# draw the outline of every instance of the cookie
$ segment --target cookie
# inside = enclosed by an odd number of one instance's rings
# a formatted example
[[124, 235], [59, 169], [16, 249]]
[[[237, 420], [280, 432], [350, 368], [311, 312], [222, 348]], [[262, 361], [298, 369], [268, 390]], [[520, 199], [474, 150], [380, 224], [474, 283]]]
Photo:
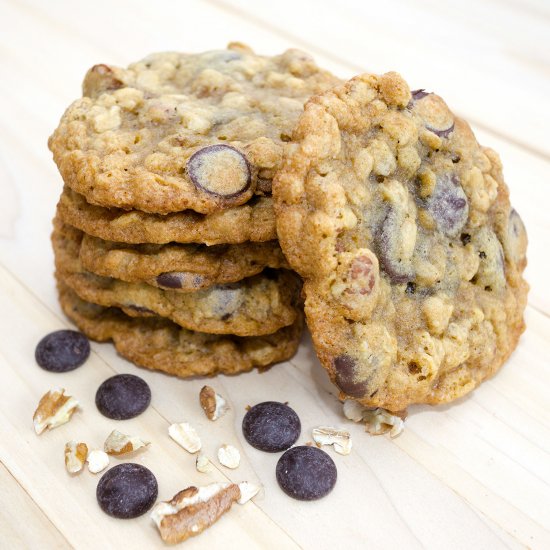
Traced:
[[70, 105], [49, 141], [53, 157], [66, 184], [93, 204], [164, 214], [191, 209], [204, 215], [246, 203], [256, 193], [263, 194], [269, 191], [271, 180], [281, 161], [283, 144], [289, 137], [307, 98], [340, 82], [333, 75], [319, 68], [308, 54], [292, 49], [273, 57], [259, 56], [243, 44], [230, 44], [227, 50], [190, 54], [173, 52], [153, 54], [125, 69], [104, 64], [96, 65], [88, 71], [83, 84], [83, 97]]
[[411, 92], [406, 82], [395, 72], [380, 76], [365, 74], [308, 101], [286, 152], [283, 166], [273, 185], [280, 243], [291, 265], [304, 278], [305, 310], [318, 356], [344, 398], [354, 398], [365, 405], [399, 411], [414, 403], [446, 403], [467, 393], [497, 371], [515, 347], [524, 328], [523, 316], [528, 286], [521, 276], [526, 263], [527, 234], [519, 216], [511, 207], [499, 157], [493, 150], [480, 146], [467, 123], [454, 115], [439, 96], [420, 90]]
[[97, 276], [84, 270], [78, 257], [79, 242], [55, 230], [52, 237], [58, 277], [84, 300], [101, 305], [120, 307], [128, 316], [145, 316], [156, 315], [170, 319], [184, 328], [215, 334], [233, 334], [244, 336], [269, 334], [294, 323], [298, 315], [297, 302], [300, 284], [293, 272], [278, 271], [257, 275], [237, 283], [216, 286], [190, 293], [159, 289], [143, 283], [129, 283], [116, 279]]
[[263, 243], [246, 243], [235, 245], [217, 245], [210, 247], [198, 244], [174, 244], [159, 245], [151, 244], [131, 245], [102, 240], [88, 235], [83, 235], [78, 256], [84, 269], [98, 275], [117, 278], [127, 282], [146, 282], [153, 286], [178, 290], [183, 292], [194, 291], [218, 284], [232, 283], [257, 274], [267, 268], [278, 269], [283, 268], [290, 269], [277, 241], [270, 241]]
[[115, 308], [107, 308], [83, 301], [65, 285], [58, 280], [58, 287], [61, 306], [67, 316], [90, 338], [102, 342], [112, 340], [119, 354], [140, 366], [185, 378], [192, 376], [208, 376], [220, 373], [233, 374], [250, 370], [255, 367], [262, 368], [277, 362], [286, 360], [293, 356], [299, 344], [303, 322], [300, 314], [294, 324], [267, 336], [249, 337], [221, 336], [189, 331], [161, 317], [133, 318], [126, 315], [120, 310]]
[[164, 244], [172, 242], [181, 243], [203, 243], [208, 245], [225, 244], [239, 244], [247, 241], [256, 242], [265, 242], [277, 239], [275, 216], [271, 197], [258, 197], [243, 205], [205, 216], [192, 211], [187, 211], [164, 215], [148, 214], [137, 210], [127, 211], [115, 208], [105, 208], [87, 203], [83, 196], [65, 187], [57, 206], [57, 213], [64, 222], [89, 234], [105, 240], [136, 244], [143, 243]]

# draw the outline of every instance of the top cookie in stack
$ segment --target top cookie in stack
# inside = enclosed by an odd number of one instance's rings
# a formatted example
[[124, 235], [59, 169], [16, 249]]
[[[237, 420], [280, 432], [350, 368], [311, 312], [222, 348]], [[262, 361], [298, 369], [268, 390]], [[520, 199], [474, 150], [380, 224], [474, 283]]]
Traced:
[[155, 54], [125, 69], [96, 64], [84, 77], [83, 96], [69, 107], [48, 143], [66, 186], [58, 205], [53, 238], [61, 303], [66, 313], [93, 339], [114, 341], [120, 353], [139, 364], [181, 375], [236, 372], [287, 358], [297, 349], [302, 323], [298, 300], [300, 283], [289, 270], [277, 242], [270, 184], [281, 162], [283, 145], [289, 138], [307, 99], [339, 83], [333, 75], [318, 68], [308, 55], [293, 49], [274, 57], [259, 56], [241, 44], [230, 44], [227, 50], [192, 55], [177, 53]]

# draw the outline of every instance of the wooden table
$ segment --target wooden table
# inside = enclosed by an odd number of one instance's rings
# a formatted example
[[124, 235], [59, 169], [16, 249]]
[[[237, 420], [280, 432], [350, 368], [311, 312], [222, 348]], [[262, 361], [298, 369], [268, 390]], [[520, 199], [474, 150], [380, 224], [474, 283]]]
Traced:
[[[99, 447], [114, 425], [93, 406], [95, 390], [103, 379], [117, 372], [136, 372], [153, 387], [153, 404], [144, 415], [116, 426], [153, 442], [150, 449], [134, 458], [156, 472], [162, 500], [188, 485], [228, 479], [260, 482], [265, 490], [254, 502], [234, 508], [210, 530], [185, 544], [190, 548], [443, 548], [448, 549], [550, 548], [550, 290], [548, 257], [550, 182], [550, 5], [544, 0], [429, 0], [374, 2], [346, 0], [264, 1], [227, 0], [50, 2], [4, 0], [0, 1], [0, 351], [0, 548], [160, 548], [164, 547], [148, 515], [133, 521], [117, 521], [100, 512], [95, 500], [96, 477], [86, 471], [71, 479], [63, 469], [63, 443], [77, 437]], [[62, 184], [45, 143], [67, 104], [79, 95], [84, 70], [96, 63], [126, 64], [156, 50], [198, 51], [222, 47], [232, 39], [249, 43], [260, 53], [273, 54], [291, 46], [306, 49], [323, 65], [344, 77], [365, 71], [399, 70], [414, 87], [438, 91], [455, 111], [472, 122], [480, 142], [500, 151], [513, 203], [525, 219], [530, 239], [527, 277], [532, 286], [526, 316], [528, 328], [512, 358], [495, 378], [452, 406], [411, 408], [404, 433], [399, 438], [371, 437], [344, 419], [334, 393], [307, 340], [294, 359], [265, 373], [215, 378], [211, 384], [231, 401], [231, 413], [216, 423], [207, 422], [197, 402], [202, 380], [183, 381], [137, 368], [117, 356], [110, 344], [96, 345], [86, 367], [59, 377], [36, 367], [33, 355], [36, 342], [49, 331], [70, 325], [57, 306], [49, 239], [52, 215]], [[310, 429], [320, 424], [345, 426], [353, 433], [354, 449], [348, 458], [333, 454], [340, 476], [334, 492], [322, 501], [304, 504], [287, 498], [276, 485], [274, 471], [278, 456], [255, 451], [243, 441], [240, 424], [246, 405], [269, 399], [289, 401], [302, 418], [302, 444], [311, 438]], [[167, 437], [168, 423], [189, 420], [201, 433], [206, 452], [213, 457], [219, 444], [232, 443], [239, 447], [244, 458], [238, 471], [218, 466], [211, 476], [195, 472], [194, 459]], [[66, 425], [37, 438], [30, 419], [41, 394], [60, 383], [82, 402], [82, 410]]]

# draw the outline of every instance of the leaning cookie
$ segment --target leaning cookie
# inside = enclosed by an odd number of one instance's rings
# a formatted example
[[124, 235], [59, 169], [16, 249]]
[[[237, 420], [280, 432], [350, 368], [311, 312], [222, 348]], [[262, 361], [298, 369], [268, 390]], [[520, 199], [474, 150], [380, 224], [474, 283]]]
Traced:
[[344, 398], [353, 398], [364, 404], [398, 411], [413, 403], [442, 403], [461, 397], [497, 371], [515, 347], [524, 328], [523, 316], [528, 286], [521, 276], [526, 263], [527, 237], [521, 219], [511, 207], [499, 157], [493, 150], [479, 146], [467, 122], [455, 117], [440, 97], [422, 90], [411, 92], [406, 82], [395, 72], [382, 76], [364, 74], [307, 102], [273, 186], [280, 243], [291, 265], [304, 279], [306, 316], [320, 360]]
[[287, 140], [308, 98], [338, 83], [338, 79], [318, 67], [310, 56], [297, 50], [289, 50], [275, 57], [259, 56], [243, 44], [230, 44], [228, 50], [191, 54], [173, 52], [153, 54], [125, 69], [101, 64], [89, 69], [83, 84], [83, 97], [69, 106], [48, 143], [65, 183], [93, 204], [163, 214], [190, 209], [205, 215], [243, 204], [255, 194], [269, 193], [273, 176], [280, 163], [283, 143]]
[[181, 377], [197, 376], [211, 376], [219, 373], [234, 374], [250, 370], [255, 367], [260, 368], [288, 359], [294, 355], [299, 343], [303, 325], [301, 316], [296, 319], [295, 323], [270, 335], [251, 337], [219, 336], [186, 330], [167, 320], [158, 317], [144, 318], [135, 318], [129, 317], [116, 308], [107, 308], [83, 301], [72, 291], [58, 280], [58, 287], [61, 306], [67, 316], [90, 338], [101, 342], [112, 340], [118, 352], [124, 357], [140, 366], [161, 371]]
[[143, 243], [164, 244], [172, 242], [181, 243], [203, 243], [208, 245], [225, 244], [237, 244], [247, 242], [265, 242], [277, 239], [275, 218], [272, 197], [258, 197], [241, 206], [234, 207], [214, 214], [204, 215], [191, 211], [185, 211], [165, 215], [149, 214], [136, 210], [128, 211], [116, 208], [106, 208], [89, 204], [84, 197], [68, 188], [65, 188], [57, 205], [57, 214], [66, 223], [96, 237], [106, 240], [135, 244]]
[[153, 286], [189, 292], [198, 290], [220, 284], [232, 283], [257, 274], [268, 268], [276, 269], [289, 268], [277, 240], [263, 243], [245, 243], [234, 245], [219, 245], [210, 247], [198, 244], [180, 244], [172, 243], [164, 245], [147, 244], [133, 245], [102, 240], [82, 233], [78, 230], [59, 221], [55, 223], [59, 231], [67, 231], [81, 236], [79, 257], [84, 269], [98, 275], [115, 278], [128, 282], [145, 282]]
[[219, 285], [189, 293], [159, 289], [144, 283], [129, 283], [116, 279], [98, 276], [84, 270], [78, 256], [80, 236], [54, 231], [52, 237], [57, 275], [60, 280], [74, 291], [81, 299], [108, 307], [118, 307], [131, 316], [147, 316], [156, 315], [167, 318], [187, 329], [216, 334], [235, 334], [241, 336], [255, 336], [273, 333], [283, 327], [293, 324], [299, 314], [297, 306], [301, 284], [294, 273], [287, 271], [275, 271], [258, 275], [233, 284]]

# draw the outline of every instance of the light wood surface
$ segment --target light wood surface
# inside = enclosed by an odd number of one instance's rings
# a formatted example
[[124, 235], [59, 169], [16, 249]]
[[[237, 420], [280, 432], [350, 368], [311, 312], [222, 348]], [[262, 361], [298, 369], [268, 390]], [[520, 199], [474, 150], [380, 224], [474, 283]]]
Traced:
[[[0, 0], [0, 373], [0, 548], [152, 549], [164, 547], [148, 515], [132, 521], [115, 520], [100, 512], [94, 496], [98, 477], [86, 472], [71, 478], [63, 467], [64, 442], [77, 437], [99, 448], [113, 427], [152, 440], [151, 447], [132, 458], [154, 470], [159, 482], [159, 498], [166, 499], [185, 486], [223, 480], [261, 482], [264, 491], [246, 506], [236, 506], [206, 533], [185, 543], [185, 548], [430, 548], [437, 549], [550, 548], [550, 294], [548, 248], [550, 233], [550, 143], [548, 139], [550, 79], [550, 4], [544, 0], [425, 0], [380, 2], [345, 0], [262, 1], [232, 0], [51, 2]], [[532, 287], [526, 313], [527, 329], [515, 353], [498, 375], [467, 397], [447, 407], [411, 407], [404, 434], [395, 439], [371, 437], [344, 419], [332, 388], [306, 337], [295, 358], [262, 374], [255, 372], [237, 377], [219, 377], [209, 382], [230, 401], [231, 413], [214, 424], [206, 420], [197, 399], [204, 380], [180, 380], [134, 367], [116, 355], [111, 345], [92, 344], [93, 353], [85, 367], [61, 376], [41, 371], [34, 362], [34, 346], [47, 332], [69, 326], [56, 301], [50, 240], [51, 220], [62, 183], [45, 144], [66, 106], [79, 95], [83, 73], [94, 63], [126, 64], [156, 50], [198, 51], [222, 47], [231, 40], [247, 42], [260, 53], [273, 54], [291, 46], [309, 50], [320, 63], [345, 78], [362, 71], [399, 70], [416, 89], [422, 87], [439, 92], [455, 111], [472, 122], [479, 141], [500, 152], [512, 200], [527, 225], [530, 241], [527, 277]], [[300, 415], [303, 430], [299, 443], [311, 440], [311, 429], [321, 424], [347, 427], [352, 432], [354, 448], [347, 458], [332, 453], [340, 476], [332, 495], [316, 503], [301, 503], [287, 498], [277, 486], [274, 473], [278, 456], [255, 451], [243, 441], [240, 425], [246, 406], [264, 400], [289, 401]], [[153, 391], [152, 405], [141, 417], [116, 424], [96, 412], [94, 392], [103, 379], [117, 372], [133, 372], [147, 380]], [[32, 414], [42, 393], [61, 384], [83, 404], [70, 423], [37, 438], [32, 428]], [[167, 437], [168, 424], [188, 420], [199, 430], [205, 450], [217, 467], [211, 475], [195, 471], [194, 459]], [[216, 450], [223, 443], [235, 444], [242, 452], [242, 466], [232, 472], [216, 463]]]

